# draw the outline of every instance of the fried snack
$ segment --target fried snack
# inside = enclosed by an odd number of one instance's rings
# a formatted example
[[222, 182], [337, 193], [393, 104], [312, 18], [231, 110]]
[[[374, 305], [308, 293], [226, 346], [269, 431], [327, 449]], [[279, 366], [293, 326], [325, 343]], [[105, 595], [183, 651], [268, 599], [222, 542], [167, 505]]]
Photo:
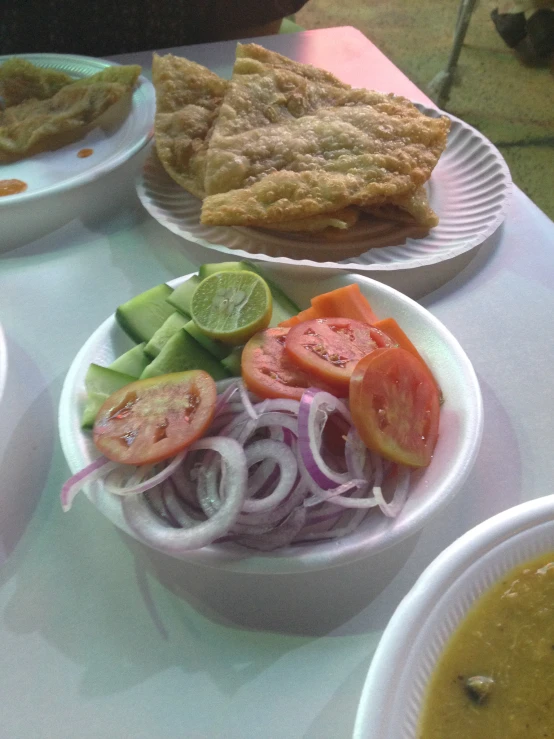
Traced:
[[157, 154], [165, 170], [179, 185], [200, 199], [205, 196], [204, 185], [205, 163], [211, 129], [219, 111], [228, 83], [201, 65], [169, 54], [161, 57], [154, 53], [152, 71], [152, 78], [156, 93], [155, 142]]
[[360, 216], [360, 211], [354, 207], [348, 207], [332, 213], [313, 216], [305, 219], [301, 219], [293, 221], [284, 221], [277, 223], [271, 224], [270, 229], [278, 231], [293, 232], [312, 233], [321, 232], [330, 229], [346, 230], [352, 228], [357, 222]]
[[55, 149], [84, 134], [108, 108], [124, 97], [131, 90], [128, 86], [114, 82], [99, 82], [90, 84], [71, 84], [65, 86], [49, 99], [45, 100], [32, 99], [6, 109], [0, 113], [0, 162], [10, 162], [47, 149]]
[[0, 96], [4, 101], [6, 107], [14, 106], [30, 99], [42, 100], [50, 98], [66, 85], [74, 82], [73, 78], [62, 72], [50, 69], [41, 68], [22, 58], [13, 57], [5, 61], [0, 67]]
[[393, 198], [390, 201], [379, 204], [360, 206], [362, 211], [372, 216], [385, 220], [410, 224], [414, 223], [423, 227], [431, 228], [438, 225], [439, 221], [438, 217], [431, 207], [424, 187], [420, 186], [414, 191], [407, 194]]
[[320, 70], [297, 63], [252, 44], [239, 45], [232, 80], [228, 86], [208, 147], [205, 180], [206, 197], [203, 203], [201, 221], [206, 224], [255, 226], [271, 228], [272, 224], [331, 212], [353, 205], [370, 207], [412, 194], [428, 180], [445, 146], [450, 123], [446, 117], [431, 118], [420, 113], [414, 105], [404, 98], [361, 89], [353, 89]]

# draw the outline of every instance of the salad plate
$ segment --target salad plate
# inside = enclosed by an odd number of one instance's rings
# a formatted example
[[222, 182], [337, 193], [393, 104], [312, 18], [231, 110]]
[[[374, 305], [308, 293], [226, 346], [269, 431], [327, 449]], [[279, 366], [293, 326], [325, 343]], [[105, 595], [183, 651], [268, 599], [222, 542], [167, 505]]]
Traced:
[[[461, 487], [475, 460], [481, 440], [483, 417], [480, 389], [470, 360], [447, 328], [416, 302], [387, 286], [360, 275], [339, 274], [312, 282], [288, 279], [281, 284], [278, 275], [268, 268], [267, 274], [301, 309], [308, 305], [312, 296], [356, 282], [378, 316], [395, 318], [417, 347], [434, 374], [445, 398], [440, 413], [439, 437], [431, 465], [412, 475], [407, 502], [396, 519], [370, 513], [355, 531], [335, 540], [290, 545], [268, 553], [255, 551], [229, 542], [212, 544], [203, 548], [174, 555], [183, 560], [209, 566], [245, 572], [284, 573], [323, 569], [358, 560], [393, 546], [421, 529], [437, 511], [447, 504]], [[76, 474], [99, 456], [90, 434], [81, 428], [82, 413], [86, 398], [84, 379], [91, 362], [106, 366], [132, 345], [111, 314], [93, 333], [76, 356], [65, 379], [59, 407], [59, 430], [63, 451], [72, 474]], [[90, 501], [120, 529], [138, 539], [125, 520], [120, 496], [102, 494], [102, 483], [97, 481], [84, 488]], [[174, 288], [193, 275], [187, 275], [167, 283]], [[80, 515], [84, 511], [80, 501], [79, 508], [70, 515]]]
[[[31, 206], [44, 197], [58, 195], [98, 179], [126, 162], [146, 145], [151, 138], [155, 108], [155, 96], [152, 84], [144, 76], [140, 76], [133, 92], [129, 109], [116, 116], [104, 115], [99, 126], [92, 129], [81, 139], [54, 151], [48, 151], [8, 164], [0, 164], [0, 179], [19, 179], [27, 185], [26, 191], [0, 198], [0, 220], [8, 219], [11, 210], [20, 205]], [[115, 62], [75, 55], [37, 54], [19, 55], [39, 67], [63, 72], [76, 79], [90, 76], [110, 66], [116, 66]], [[91, 156], [79, 157], [77, 153], [84, 149], [92, 150]], [[3, 56], [0, 60], [0, 65], [11, 57]]]
[[[503, 157], [488, 139], [465, 122], [449, 114], [451, 128], [446, 149], [442, 154], [427, 186], [430, 204], [441, 220], [427, 235], [417, 238], [411, 236], [405, 224], [377, 221], [354, 237], [352, 255], [337, 262], [331, 255], [336, 252], [336, 244], [319, 239], [250, 228], [207, 226], [200, 223], [201, 202], [174, 182], [165, 171], [153, 150], [136, 182], [137, 193], [144, 207], [159, 223], [172, 232], [201, 246], [241, 258], [255, 257], [258, 261], [332, 268], [349, 269], [364, 272], [404, 269], [434, 264], [453, 258], [478, 246], [495, 231], [505, 218], [511, 189], [511, 176]], [[417, 103], [417, 107], [427, 115], [435, 117], [444, 113]], [[296, 257], [289, 257], [292, 248]]]

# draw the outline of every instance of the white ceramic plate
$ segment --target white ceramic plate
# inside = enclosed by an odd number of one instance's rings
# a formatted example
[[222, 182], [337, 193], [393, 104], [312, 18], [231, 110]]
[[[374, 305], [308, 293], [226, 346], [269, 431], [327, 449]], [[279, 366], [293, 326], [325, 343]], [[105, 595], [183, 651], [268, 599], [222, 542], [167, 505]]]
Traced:
[[[9, 218], [10, 209], [21, 204], [30, 205], [42, 197], [56, 195], [97, 179], [124, 163], [147, 144], [152, 135], [155, 109], [155, 95], [153, 86], [145, 77], [140, 76], [132, 97], [130, 110], [123, 121], [120, 117], [111, 121], [109, 116], [102, 116], [104, 124], [93, 129], [82, 139], [54, 151], [41, 153], [26, 159], [8, 164], [0, 164], [0, 179], [20, 179], [29, 186], [24, 192], [0, 198], [0, 220]], [[38, 66], [64, 72], [76, 79], [89, 76], [116, 63], [80, 56], [53, 54], [26, 54], [21, 56]], [[93, 150], [92, 156], [81, 158], [77, 156], [78, 150], [89, 148]], [[0, 57], [0, 65], [10, 57]]]
[[[437, 263], [454, 257], [479, 245], [496, 230], [505, 217], [511, 186], [511, 178], [507, 165], [498, 150], [480, 132], [450, 114], [452, 125], [446, 149], [439, 161], [427, 186], [431, 204], [441, 222], [423, 238], [406, 237], [406, 227], [381, 222], [364, 231], [355, 242], [359, 255], [339, 261], [329, 261], [322, 242], [311, 239], [246, 228], [203, 226], [199, 220], [201, 202], [177, 185], [167, 174], [153, 152], [137, 181], [137, 193], [146, 210], [164, 226], [177, 235], [208, 248], [243, 258], [254, 256], [261, 261], [366, 271], [404, 269]], [[439, 111], [417, 104], [421, 111], [432, 117], [440, 115]], [[290, 254], [291, 245], [297, 258], [285, 257], [283, 250]], [[313, 255], [317, 250], [319, 257], [315, 260]]]
[[[442, 407], [438, 442], [433, 460], [429, 467], [413, 476], [410, 496], [400, 516], [393, 520], [380, 515], [370, 515], [352, 535], [336, 541], [293, 546], [268, 554], [257, 553], [232, 544], [219, 544], [183, 554], [182, 559], [200, 564], [252, 572], [282, 573], [321, 569], [360, 559], [388, 548], [419, 530], [443, 506], [453, 497], [463, 483], [476, 457], [482, 434], [482, 400], [476, 376], [469, 360], [456, 340], [443, 325], [426, 310], [409, 298], [389, 287], [363, 276], [342, 274], [311, 283], [288, 277], [283, 289], [302, 307], [307, 307], [310, 296], [357, 281], [378, 315], [395, 317], [425, 358], [441, 386], [445, 400]], [[106, 366], [131, 345], [111, 315], [92, 335], [78, 353], [66, 377], [59, 406], [59, 427], [62, 447], [71, 472], [76, 473], [98, 456], [89, 435], [80, 429], [80, 420], [85, 398], [84, 377], [91, 361]], [[87, 490], [88, 497], [118, 527], [133, 536], [122, 515], [120, 499], [115, 496], [98, 496], [99, 482]], [[191, 275], [169, 282], [174, 287]], [[279, 285], [279, 278], [268, 269], [267, 273]], [[80, 515], [76, 507], [69, 515]]]
[[444, 647], [475, 601], [506, 573], [515, 567], [543, 553], [554, 552], [554, 496], [550, 495], [514, 507], [489, 519], [468, 532], [443, 551], [424, 572], [396, 610], [383, 635], [372, 661], [363, 691], [355, 726], [354, 739], [417, 739], [417, 727], [428, 682]]

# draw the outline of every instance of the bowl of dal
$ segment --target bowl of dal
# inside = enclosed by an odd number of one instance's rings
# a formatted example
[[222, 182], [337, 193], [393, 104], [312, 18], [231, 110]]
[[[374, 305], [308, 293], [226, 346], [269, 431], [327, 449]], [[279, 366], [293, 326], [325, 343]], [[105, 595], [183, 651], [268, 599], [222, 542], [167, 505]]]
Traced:
[[550, 678], [554, 668], [554, 495], [520, 504], [491, 518], [466, 533], [440, 554], [421, 576], [398, 607], [386, 629], [373, 658], [363, 690], [355, 724], [354, 739], [480, 739], [554, 736], [554, 683]]

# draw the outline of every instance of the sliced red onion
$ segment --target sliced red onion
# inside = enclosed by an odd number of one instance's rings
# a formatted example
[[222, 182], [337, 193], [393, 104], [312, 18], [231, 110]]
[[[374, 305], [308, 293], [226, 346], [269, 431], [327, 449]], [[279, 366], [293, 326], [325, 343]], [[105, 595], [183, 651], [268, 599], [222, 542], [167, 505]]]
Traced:
[[259, 417], [259, 411], [255, 410], [247, 391], [243, 383], [242, 382], [239, 386], [240, 397], [245, 410], [249, 417], [255, 420]]
[[60, 498], [63, 511], [65, 512], [69, 511], [76, 495], [87, 485], [103, 477], [118, 466], [118, 463], [112, 461], [105, 457], [101, 456], [67, 480], [62, 488]]
[[[362, 507], [372, 507], [378, 504], [374, 500], [371, 506], [361, 502], [369, 499], [358, 498], [349, 498], [346, 494], [358, 491], [363, 492], [367, 491], [369, 486], [367, 480], [363, 479], [353, 479], [337, 487], [330, 490], [322, 491], [321, 494], [315, 494], [305, 500], [304, 507], [311, 507], [326, 501], [338, 505], [355, 508]], [[360, 505], [352, 505], [344, 502], [345, 500], [363, 503]]]
[[305, 508], [299, 507], [293, 510], [282, 523], [271, 531], [258, 536], [252, 535], [246, 535], [237, 537], [235, 541], [243, 546], [256, 549], [260, 551], [271, 551], [289, 545], [304, 525], [306, 514]]
[[348, 423], [352, 423], [350, 413], [345, 403], [328, 393], [315, 388], [310, 388], [303, 393], [298, 414], [299, 444], [300, 455], [307, 473], [321, 489], [333, 488], [349, 481], [350, 477], [348, 472], [340, 473], [333, 470], [326, 464], [321, 455], [322, 433], [328, 417], [331, 413], [336, 412]]
[[373, 494], [381, 510], [385, 516], [392, 518], [397, 517], [402, 510], [408, 497], [410, 478], [410, 469], [402, 466], [397, 466], [397, 477], [395, 490], [393, 498], [389, 504], [383, 497], [381, 486], [375, 486], [373, 489]]
[[281, 523], [292, 511], [295, 507], [302, 507], [303, 501], [307, 493], [307, 488], [301, 479], [297, 478], [296, 484], [290, 495], [280, 504], [271, 510], [246, 513], [242, 512], [237, 518], [237, 525], [242, 525], [246, 526], [253, 525], [269, 525], [273, 528]]
[[300, 403], [299, 401], [288, 399], [279, 398], [277, 399], [268, 399], [258, 404], [254, 405], [254, 410], [260, 415], [263, 413], [268, 413], [274, 411], [288, 413], [297, 416], [299, 411]]
[[249, 498], [244, 501], [242, 508], [242, 512], [258, 512], [271, 509], [283, 501], [291, 492], [296, 481], [298, 468], [295, 456], [289, 447], [283, 443], [267, 439], [255, 442], [248, 446], [245, 451], [246, 460], [248, 466], [269, 458], [274, 460], [280, 469], [280, 478], [275, 490], [268, 496], [258, 499]]
[[177, 493], [175, 486], [170, 478], [163, 483], [162, 490], [162, 497], [165, 507], [180, 527], [185, 528], [189, 528], [195, 525], [199, 520], [203, 520], [196, 511], [190, 509]]
[[174, 529], [159, 521], [154, 517], [141, 496], [127, 496], [122, 499], [122, 507], [127, 523], [141, 540], [157, 549], [169, 554], [177, 554], [193, 549], [197, 549], [210, 544], [227, 533], [233, 525], [243, 504], [247, 480], [247, 468], [245, 454], [239, 443], [232, 439], [212, 437], [196, 441], [189, 449], [190, 452], [201, 450], [212, 450], [221, 455], [223, 467], [226, 472], [226, 481], [225, 498], [220, 508], [212, 517], [187, 529]]
[[[187, 448], [176, 456], [159, 472], [151, 477], [143, 478], [147, 475], [154, 469], [153, 465], [146, 466], [132, 467], [128, 465], [120, 465], [117, 470], [110, 473], [104, 481], [105, 490], [110, 493], [123, 496], [143, 493], [161, 483], [170, 477], [183, 461], [187, 453]], [[123, 481], [126, 479], [127, 473], [132, 470], [135, 470], [127, 480], [127, 485], [123, 485]], [[116, 480], [111, 478], [116, 475]]]
[[368, 450], [358, 433], [355, 427], [352, 425], [346, 437], [345, 444], [345, 458], [349, 475], [355, 478], [367, 478], [366, 463], [369, 456]]

